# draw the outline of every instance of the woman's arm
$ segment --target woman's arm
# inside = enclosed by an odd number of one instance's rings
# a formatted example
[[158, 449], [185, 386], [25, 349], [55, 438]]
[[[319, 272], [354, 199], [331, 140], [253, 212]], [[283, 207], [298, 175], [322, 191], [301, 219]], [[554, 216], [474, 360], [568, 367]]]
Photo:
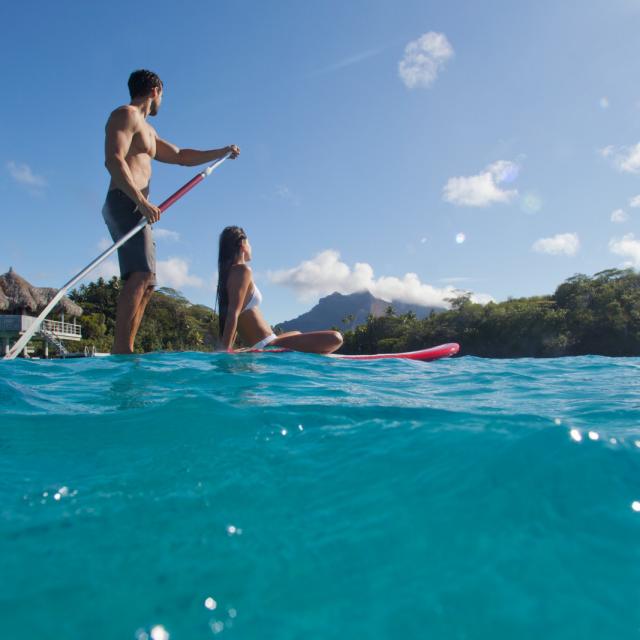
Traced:
[[224, 331], [222, 338], [221, 350], [228, 351], [232, 350], [236, 335], [238, 319], [242, 309], [242, 305], [251, 282], [251, 271], [249, 267], [245, 265], [235, 265], [231, 270], [227, 283], [227, 288], [229, 299]]

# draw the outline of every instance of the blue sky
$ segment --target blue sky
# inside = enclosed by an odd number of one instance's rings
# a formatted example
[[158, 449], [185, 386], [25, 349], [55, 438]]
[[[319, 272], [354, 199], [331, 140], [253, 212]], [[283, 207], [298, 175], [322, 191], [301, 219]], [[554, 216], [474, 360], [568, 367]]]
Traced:
[[[362, 0], [345, 2], [246, 1], [126, 3], [40, 2], [2, 7], [2, 24], [3, 91], [0, 103], [0, 258], [0, 271], [12, 267], [39, 286], [59, 286], [97, 255], [108, 238], [100, 212], [109, 179], [103, 165], [104, 124], [112, 108], [129, 101], [125, 82], [132, 69], [148, 67], [164, 78], [165, 92], [161, 113], [151, 121], [161, 136], [183, 147], [205, 148], [237, 143], [243, 152], [169, 211], [158, 226], [158, 256], [162, 278], [194, 300], [213, 305], [217, 234], [226, 224], [244, 225], [253, 243], [255, 276], [265, 295], [264, 311], [271, 323], [294, 317], [331, 290], [352, 291], [367, 285], [377, 296], [429, 303], [450, 295], [449, 286], [472, 290], [481, 299], [549, 293], [568, 276], [629, 264], [640, 268], [639, 198], [640, 192], [640, 0], [443, 2]], [[151, 198], [158, 203], [196, 173], [195, 169], [155, 164]]]

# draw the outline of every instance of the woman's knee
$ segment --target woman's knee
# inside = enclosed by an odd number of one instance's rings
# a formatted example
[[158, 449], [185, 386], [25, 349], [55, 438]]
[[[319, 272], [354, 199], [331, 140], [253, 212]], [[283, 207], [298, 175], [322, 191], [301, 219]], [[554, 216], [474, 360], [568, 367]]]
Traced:
[[337, 331], [329, 331], [332, 341], [332, 342], [335, 346], [334, 345], [334, 349], [338, 349], [343, 343], [343, 338], [341, 333]]

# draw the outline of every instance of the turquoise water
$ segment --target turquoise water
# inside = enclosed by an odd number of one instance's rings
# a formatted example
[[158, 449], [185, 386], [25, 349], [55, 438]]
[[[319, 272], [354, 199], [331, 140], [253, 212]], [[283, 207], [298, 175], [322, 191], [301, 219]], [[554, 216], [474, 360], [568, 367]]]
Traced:
[[313, 638], [574, 639], [626, 639], [640, 636], [640, 513], [633, 508], [640, 495], [640, 359], [572, 358], [549, 360], [485, 360], [467, 357], [428, 363], [406, 361], [350, 362], [303, 355], [151, 354], [142, 357], [0, 363], [0, 634], [4, 639], [145, 639], [153, 628], [153, 639], [247, 638], [308, 639]]

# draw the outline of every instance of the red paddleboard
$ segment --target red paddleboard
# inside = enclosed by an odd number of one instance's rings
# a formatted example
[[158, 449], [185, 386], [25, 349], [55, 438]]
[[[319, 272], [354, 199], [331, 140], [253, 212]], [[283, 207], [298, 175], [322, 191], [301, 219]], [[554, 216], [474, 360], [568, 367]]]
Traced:
[[[442, 358], [450, 357], [457, 354], [460, 348], [459, 344], [455, 343], [448, 343], [430, 348], [411, 352], [362, 355], [329, 354], [329, 357], [338, 359], [357, 360], [402, 359], [406, 359], [426, 361], [436, 360]], [[273, 348], [275, 349], [252, 350], [248, 350], [241, 353], [280, 353], [289, 352], [292, 350]]]

